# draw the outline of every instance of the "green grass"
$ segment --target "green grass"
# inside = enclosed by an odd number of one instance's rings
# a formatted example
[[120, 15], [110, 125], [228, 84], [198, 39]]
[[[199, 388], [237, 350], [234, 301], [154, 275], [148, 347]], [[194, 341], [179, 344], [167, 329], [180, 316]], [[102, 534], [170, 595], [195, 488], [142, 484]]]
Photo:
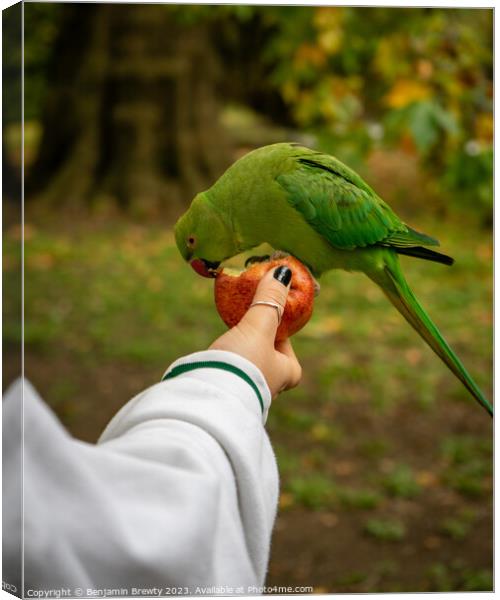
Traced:
[[490, 492], [489, 477], [491, 473], [491, 466], [485, 461], [476, 460], [471, 462], [446, 471], [444, 477], [445, 482], [452, 488], [467, 497], [474, 498], [478, 498]]
[[462, 591], [493, 591], [493, 580], [491, 571], [483, 569], [476, 569], [459, 567], [451, 566], [441, 563], [435, 563], [428, 568], [427, 573], [429, 580], [429, 591], [445, 592], [461, 590]]
[[493, 579], [491, 571], [486, 569], [467, 569], [463, 575], [461, 588], [467, 591], [493, 591]]
[[[380, 591], [407, 589], [398, 579], [408, 558], [399, 555], [397, 542], [410, 543], [416, 527], [405, 517], [420, 506], [423, 523], [432, 519], [434, 529], [449, 546], [442, 555], [463, 558], [465, 544], [473, 539], [481, 508], [491, 501], [492, 444], [490, 422], [458, 381], [416, 335], [369, 280], [359, 275], [333, 271], [321, 278], [322, 289], [310, 322], [292, 341], [305, 372], [301, 386], [274, 401], [266, 426], [275, 449], [289, 516], [296, 510], [310, 512], [318, 517], [333, 510], [341, 523], [349, 519], [353, 556], [357, 543], [394, 548], [392, 555], [379, 557], [392, 565], [390, 573], [375, 575], [375, 563], [365, 580], [381, 576]], [[161, 224], [135, 224], [120, 220], [88, 225], [29, 225], [26, 234], [25, 333], [31, 364], [48, 375], [43, 395], [69, 426], [80, 418], [80, 407], [74, 400], [79, 384], [52, 365], [83, 365], [98, 378], [102, 367], [113, 365], [117, 374], [130, 365], [160, 378], [167, 365], [181, 355], [204, 349], [226, 329], [213, 307], [213, 281], [198, 278], [179, 257], [171, 230]], [[454, 221], [439, 223], [438, 231], [444, 251], [457, 257], [453, 269], [403, 258], [402, 263], [411, 287], [489, 398], [492, 384], [492, 282], [490, 233], [470, 226], [464, 242], [464, 224]], [[435, 566], [421, 565], [421, 589], [487, 589], [491, 579], [486, 555], [483, 568], [469, 565], [465, 557], [460, 571], [447, 566], [434, 549]], [[18, 231], [13, 228], [4, 233], [4, 342], [19, 343]], [[366, 576], [353, 568], [346, 573], [344, 585], [357, 589]], [[433, 509], [442, 497], [455, 503], [448, 516], [433, 516]], [[434, 234], [436, 223], [418, 221], [418, 228]]]
[[492, 449], [492, 437], [479, 437], [467, 435], [449, 436], [442, 441], [441, 454], [446, 464], [443, 474], [444, 481], [452, 488], [466, 497], [473, 498], [479, 498], [491, 493]]
[[400, 464], [395, 466], [389, 474], [383, 479], [383, 485], [390, 495], [397, 497], [408, 498], [412, 498], [416, 496], [420, 493], [421, 489], [416, 480], [412, 470], [407, 464]]
[[457, 515], [448, 517], [443, 520], [441, 527], [443, 533], [451, 538], [455, 540], [463, 540], [468, 536], [472, 529], [476, 520], [475, 512], [469, 509], [462, 509]]
[[205, 348], [212, 339], [224, 331], [224, 327], [213, 310], [211, 282], [194, 279], [189, 268], [180, 261], [170, 232], [133, 226], [129, 228], [94, 232], [90, 235], [49, 234], [35, 229], [25, 247], [26, 258], [25, 317], [26, 343], [44, 351], [60, 343], [78, 354], [97, 354], [105, 358], [127, 359], [150, 364], [166, 365], [180, 354]]
[[378, 460], [383, 457], [389, 452], [390, 448], [390, 442], [387, 440], [379, 438], [362, 439], [359, 445], [359, 450], [366, 459], [373, 460]]
[[307, 477], [294, 477], [289, 481], [288, 488], [294, 499], [295, 503], [300, 504], [307, 508], [317, 510], [336, 506], [337, 496], [337, 489], [334, 483], [327, 477], [318, 474], [314, 474]]
[[374, 518], [369, 520], [365, 523], [364, 530], [368, 535], [380, 541], [397, 542], [403, 540], [406, 534], [406, 529], [403, 523], [397, 520], [389, 519], [378, 519]]
[[367, 509], [372, 509], [377, 507], [383, 500], [383, 496], [379, 493], [373, 490], [365, 489], [354, 489], [347, 488], [340, 490], [339, 495], [342, 505], [352, 508]]
[[490, 457], [492, 454], [492, 439], [482, 439], [465, 435], [449, 436], [444, 439], [441, 444], [441, 454], [451, 465], [459, 465], [469, 463], [473, 460]]
[[347, 573], [341, 577], [337, 578], [337, 584], [341, 586], [349, 586], [361, 583], [366, 579], [368, 575], [366, 572], [358, 571], [353, 571]]

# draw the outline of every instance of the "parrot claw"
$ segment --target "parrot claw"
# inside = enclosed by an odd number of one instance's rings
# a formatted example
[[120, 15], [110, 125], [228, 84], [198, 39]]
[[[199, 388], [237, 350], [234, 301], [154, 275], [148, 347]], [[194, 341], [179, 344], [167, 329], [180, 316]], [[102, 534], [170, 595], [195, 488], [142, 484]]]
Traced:
[[249, 265], [262, 262], [267, 261], [271, 258], [270, 257], [269, 255], [265, 255], [261, 256], [252, 256], [246, 259], [246, 260], [244, 264], [246, 269]]
[[313, 277], [314, 291], [314, 297], [318, 297], [320, 293], [321, 287], [319, 282]]
[[270, 258], [270, 260], [277, 260], [285, 258], [291, 255], [288, 253], [283, 251], [277, 250], [278, 251], [274, 251]]

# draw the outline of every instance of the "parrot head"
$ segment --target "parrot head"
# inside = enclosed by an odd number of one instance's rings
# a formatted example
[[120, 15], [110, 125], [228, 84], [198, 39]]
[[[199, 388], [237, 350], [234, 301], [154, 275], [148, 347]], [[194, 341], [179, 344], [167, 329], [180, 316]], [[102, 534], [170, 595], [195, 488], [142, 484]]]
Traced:
[[196, 196], [187, 212], [177, 221], [174, 231], [177, 246], [182, 256], [198, 274], [207, 277], [215, 277], [219, 266], [222, 261], [233, 256], [238, 253], [234, 232], [226, 223], [219, 213], [208, 200], [202, 192]]

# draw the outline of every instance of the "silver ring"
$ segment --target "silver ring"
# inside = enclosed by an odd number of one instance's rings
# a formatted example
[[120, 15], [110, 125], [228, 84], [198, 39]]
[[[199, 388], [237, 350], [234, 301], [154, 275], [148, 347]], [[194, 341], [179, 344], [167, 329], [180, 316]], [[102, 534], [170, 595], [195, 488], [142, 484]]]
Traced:
[[278, 326], [281, 322], [282, 317], [284, 310], [282, 306], [281, 306], [277, 303], [270, 301], [256, 301], [251, 304], [249, 308], [250, 308], [257, 305], [264, 305], [273, 307], [277, 310], [278, 322]]

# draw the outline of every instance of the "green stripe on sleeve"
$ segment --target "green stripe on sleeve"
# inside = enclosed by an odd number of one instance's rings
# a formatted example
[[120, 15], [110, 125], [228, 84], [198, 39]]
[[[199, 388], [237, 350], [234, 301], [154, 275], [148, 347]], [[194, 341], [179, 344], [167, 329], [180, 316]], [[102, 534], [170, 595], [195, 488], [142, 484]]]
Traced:
[[259, 401], [262, 413], [264, 413], [264, 403], [262, 397], [258, 388], [252, 379], [242, 370], [230, 364], [220, 361], [198, 361], [200, 362], [187, 363], [176, 366], [170, 371], [166, 373], [162, 379], [164, 381], [175, 377], [184, 373], [198, 369], [211, 368], [223, 370], [235, 374], [248, 383], [255, 393]]

